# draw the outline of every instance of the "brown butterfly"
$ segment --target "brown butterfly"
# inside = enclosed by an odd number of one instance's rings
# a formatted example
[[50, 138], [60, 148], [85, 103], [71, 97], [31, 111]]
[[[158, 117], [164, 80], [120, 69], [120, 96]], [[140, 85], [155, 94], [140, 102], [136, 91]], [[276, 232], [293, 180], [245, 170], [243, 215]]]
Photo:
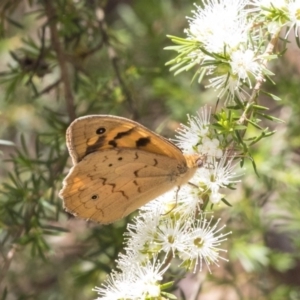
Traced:
[[140, 124], [125, 118], [108, 115], [92, 115], [76, 119], [68, 128], [66, 136], [68, 149], [74, 165], [63, 182], [63, 187], [59, 195], [63, 200], [65, 209], [76, 216], [101, 223], [110, 223], [126, 216], [150, 201], [175, 187], [179, 187], [187, 182], [194, 174], [198, 167], [202, 165], [203, 156], [199, 154], [191, 155], [184, 155], [179, 148], [163, 137], [151, 131]]

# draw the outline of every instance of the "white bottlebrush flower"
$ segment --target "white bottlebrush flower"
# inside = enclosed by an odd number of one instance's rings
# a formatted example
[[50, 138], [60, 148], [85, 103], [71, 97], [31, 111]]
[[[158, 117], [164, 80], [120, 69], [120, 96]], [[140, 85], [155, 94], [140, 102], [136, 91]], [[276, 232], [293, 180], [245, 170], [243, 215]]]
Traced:
[[208, 88], [213, 88], [216, 90], [221, 90], [218, 94], [218, 98], [222, 98], [226, 93], [225, 103], [230, 103], [235, 95], [236, 96], [243, 102], [248, 94], [242, 87], [241, 88], [240, 82], [236, 76], [232, 76], [228, 73], [223, 75], [213, 77], [209, 79], [210, 84], [205, 87]]
[[157, 235], [155, 239], [155, 243], [159, 245], [161, 250], [165, 252], [166, 256], [170, 251], [173, 255], [175, 258], [175, 253], [183, 251], [185, 246], [186, 233], [190, 225], [189, 219], [185, 218], [176, 219], [174, 220], [170, 218], [166, 218], [160, 225], [158, 228]]
[[133, 282], [129, 279], [131, 278], [127, 278], [125, 274], [114, 272], [112, 272], [106, 281], [106, 282], [103, 283], [101, 287], [96, 287], [92, 290], [96, 292], [101, 296], [96, 299], [98, 300], [115, 300], [131, 298], [132, 294]]
[[116, 261], [116, 265], [118, 269], [122, 271], [125, 270], [125, 274], [127, 269], [136, 264], [143, 264], [149, 260], [149, 258], [148, 254], [138, 250], [132, 247], [125, 247], [125, 253], [120, 253], [118, 254], [118, 258]]
[[[290, 30], [289, 31], [293, 28], [295, 28], [295, 34], [298, 38], [298, 33], [300, 26], [300, 0], [290, 0], [287, 6], [288, 6], [288, 14], [290, 21], [288, 25], [290, 26]], [[288, 31], [287, 35], [289, 33]]]
[[152, 297], [153, 298], [160, 297], [161, 292], [159, 283], [162, 279], [162, 276], [168, 267], [163, 268], [161, 263], [155, 258], [147, 261], [143, 266], [137, 263], [132, 263], [128, 268], [124, 269], [120, 273], [114, 272], [110, 275], [109, 279], [100, 287], [96, 287], [94, 290], [101, 296], [96, 299], [101, 300], [105, 299], [114, 300], [126, 299], [135, 300], [145, 300]]
[[223, 152], [220, 147], [220, 142], [218, 139], [214, 138], [212, 138], [204, 137], [201, 142], [201, 144], [199, 144], [197, 148], [197, 152], [202, 153], [208, 155], [207, 159], [206, 157], [206, 162], [209, 162], [213, 157], [218, 158], [220, 158], [223, 154]]
[[149, 212], [152, 216], [152, 213], [156, 216], [168, 214], [175, 206], [178, 192], [178, 187], [176, 187], [153, 200], [149, 202], [145, 205], [140, 208], [140, 210], [142, 213], [141, 217], [145, 216], [146, 219], [146, 215], [144, 215], [144, 212]]
[[188, 18], [190, 28], [185, 30], [190, 39], [199, 41], [208, 52], [223, 54], [225, 46], [230, 49], [234, 48], [238, 45], [247, 41], [247, 33], [248, 25], [245, 17], [246, 13], [245, 7], [248, 1], [242, 0], [229, 0], [225, 1], [215, 0], [204, 1], [203, 8], [196, 5], [196, 11], [192, 11], [194, 17]]
[[153, 297], [154, 298], [159, 297], [161, 292], [159, 282], [163, 279], [163, 275], [167, 269], [168, 269], [169, 265], [163, 267], [163, 263], [155, 258], [147, 261], [144, 265], [136, 264], [135, 266], [129, 265], [128, 272], [132, 277], [132, 279], [135, 284], [135, 289], [136, 299], [144, 299]]
[[157, 227], [159, 223], [161, 215], [161, 209], [156, 207], [155, 209], [145, 211], [134, 219], [133, 223], [127, 225], [127, 233], [126, 231], [125, 236], [127, 243], [126, 249], [130, 250], [135, 252], [135, 260], [139, 260], [142, 264], [145, 258], [141, 253], [152, 252], [154, 253], [157, 252], [156, 245], [151, 241], [153, 241], [157, 231]]
[[210, 201], [215, 204], [219, 202], [223, 198], [223, 194], [219, 193], [221, 188], [226, 188], [230, 184], [236, 183], [240, 181], [240, 180], [235, 179], [240, 176], [235, 173], [234, 169], [236, 165], [232, 163], [233, 157], [230, 159], [225, 155], [218, 162], [215, 158], [210, 163], [210, 167], [204, 168], [200, 168], [195, 175], [192, 180], [203, 192], [210, 195]]
[[255, 55], [254, 51], [248, 49], [244, 51], [242, 50], [233, 51], [230, 56], [230, 62], [231, 70], [232, 74], [237, 76], [239, 81], [241, 80], [242, 81], [247, 83], [250, 88], [252, 88], [252, 86], [250, 76], [251, 74], [256, 80], [261, 74], [261, 70], [260, 65], [257, 58]]
[[140, 209], [142, 211], [141, 216], [144, 216], [144, 212], [152, 212], [156, 216], [161, 216], [172, 217], [172, 215], [183, 217], [187, 217], [191, 215], [195, 215], [196, 211], [200, 211], [200, 205], [202, 204], [202, 200], [199, 196], [199, 189], [193, 185], [187, 184], [179, 188], [181, 189], [176, 188], [160, 196], [154, 200], [148, 203]]
[[[127, 245], [126, 250], [131, 253], [130, 257], [127, 257], [124, 262], [126, 263], [132, 259], [132, 261], [138, 261], [142, 263], [147, 259], [147, 253], [157, 253], [161, 251], [167, 253], [170, 251], [174, 254], [175, 250], [180, 248], [180, 232], [184, 232], [183, 225], [187, 225], [187, 221], [190, 216], [195, 216], [200, 210], [200, 204], [202, 204], [202, 200], [199, 196], [199, 190], [197, 187], [190, 185], [185, 185], [180, 188], [180, 190], [175, 189], [163, 195], [143, 206], [140, 210], [140, 214], [134, 219], [133, 223], [127, 225], [127, 231], [125, 234]], [[172, 231], [177, 237], [172, 244], [171, 233]], [[122, 265], [122, 260], [119, 261]]]
[[255, 18], [258, 9], [248, 8], [253, 3], [248, 0], [207, 0], [203, 2], [202, 7], [196, 5], [196, 10], [192, 11], [192, 17], [187, 17], [190, 26], [184, 31], [187, 34], [186, 43], [179, 39], [173, 38], [174, 42], [183, 44], [172, 48], [180, 53], [176, 59], [169, 62], [176, 65], [170, 70], [176, 70], [175, 75], [198, 65], [198, 69], [195, 76], [199, 76], [199, 82], [206, 76], [210, 83], [205, 88], [213, 88], [219, 90], [218, 97], [220, 98], [226, 95], [226, 102], [231, 102], [236, 96], [243, 102], [248, 94], [244, 89], [244, 84], [247, 83], [248, 87], [252, 86], [250, 79], [251, 74], [256, 77], [260, 74], [259, 62], [255, 56], [257, 45], [262, 45], [262, 33], [257, 26], [254, 26]]
[[180, 128], [177, 131], [176, 139], [172, 139], [184, 153], [189, 154], [194, 153], [202, 139], [210, 134], [209, 127], [210, 124], [211, 108], [203, 107], [196, 116], [188, 116], [188, 120], [187, 125], [181, 124]]
[[[204, 260], [209, 267], [209, 262], [217, 263], [219, 256], [219, 252], [224, 250], [217, 248], [224, 239], [227, 234], [219, 234], [219, 231], [225, 228], [216, 229], [220, 220], [211, 228], [212, 216], [209, 221], [205, 219], [206, 214], [202, 214], [201, 219], [195, 220], [195, 215], [191, 215], [186, 217], [182, 217], [177, 219], [171, 218], [165, 218], [161, 221], [156, 230], [155, 238], [148, 242], [154, 245], [148, 254], [148, 259], [147, 258], [147, 254], [142, 261], [137, 258], [136, 248], [134, 250], [134, 244], [127, 248], [126, 254], [122, 254], [118, 260], [118, 268], [122, 270], [124, 274], [134, 270], [133, 266], [138, 263], [142, 265], [148, 262], [149, 257], [163, 251], [166, 258], [168, 253], [172, 253], [173, 257], [177, 256], [184, 261], [181, 264], [188, 268], [194, 267], [194, 272], [198, 264], [200, 261], [200, 272], [202, 269], [202, 260]], [[156, 252], [152, 250], [156, 248]]]
[[203, 260], [206, 264], [209, 271], [211, 273], [210, 266], [211, 263], [218, 265], [218, 259], [227, 260], [221, 256], [220, 257], [220, 252], [226, 252], [226, 250], [219, 248], [221, 243], [227, 239], [224, 237], [231, 233], [230, 232], [225, 234], [218, 233], [226, 226], [217, 229], [220, 219], [211, 228], [212, 216], [209, 221], [203, 217], [194, 224], [191, 229], [186, 235], [186, 241], [185, 239], [186, 246], [185, 250], [179, 254], [180, 257], [183, 261], [182, 265], [189, 269], [191, 269], [195, 272], [198, 267], [201, 272], [203, 265]]
[[173, 211], [174, 213], [179, 215], [183, 218], [188, 218], [191, 216], [195, 216], [200, 210], [201, 212], [200, 205], [204, 203], [199, 194], [199, 190], [196, 186], [189, 184], [186, 185], [181, 187], [178, 193], [177, 199], [173, 199], [173, 203], [174, 207]]
[[262, 69], [260, 62], [260, 58], [256, 57], [254, 51], [249, 49], [244, 50], [238, 49], [232, 51], [229, 56], [229, 61], [228, 61], [230, 68], [227, 74], [222, 75], [213, 77], [209, 80], [210, 84], [205, 87], [210, 88], [215, 88], [216, 90], [220, 89], [218, 96], [221, 97], [226, 93], [228, 94], [226, 101], [228, 102], [236, 96], [243, 101], [247, 95], [247, 92], [241, 87], [246, 83], [249, 88], [252, 88], [251, 78], [257, 79], [261, 75]]
[[[212, 203], [218, 203], [223, 198], [223, 194], [220, 193], [220, 189], [225, 187], [229, 184], [239, 182], [233, 179], [237, 176], [233, 171], [235, 165], [232, 165], [233, 158], [229, 159], [223, 152], [220, 146], [220, 141], [212, 136], [209, 126], [209, 118], [205, 106], [205, 108], [201, 110], [203, 116], [198, 115], [198, 117], [189, 117], [188, 126], [182, 125], [178, 132], [177, 139], [175, 140], [180, 148], [185, 152], [192, 153], [200, 153], [207, 156], [205, 163], [203, 168], [199, 168], [191, 181], [200, 188], [200, 193], [194, 192], [194, 195], [200, 199], [202, 192], [210, 195], [210, 199]], [[177, 196], [176, 201], [179, 199]]]
[[210, 196], [209, 199], [212, 204], [216, 204], [219, 203], [224, 196], [223, 194], [219, 193], [219, 190], [215, 190]]

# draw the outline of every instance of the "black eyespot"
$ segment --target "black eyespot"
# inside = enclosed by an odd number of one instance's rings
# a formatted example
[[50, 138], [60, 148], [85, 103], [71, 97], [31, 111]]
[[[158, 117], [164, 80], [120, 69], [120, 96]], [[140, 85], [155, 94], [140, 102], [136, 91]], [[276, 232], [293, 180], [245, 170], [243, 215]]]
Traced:
[[107, 165], [110, 167], [111, 167], [114, 165], [112, 164]]
[[92, 201], [93, 200], [97, 200], [98, 199], [98, 195], [96, 194], [95, 194], [91, 196]]
[[118, 160], [120, 161], [124, 158], [121, 157], [119, 157]]
[[106, 129], [103, 127], [101, 127], [96, 130], [96, 134], [100, 135], [106, 132]]
[[136, 141], [136, 145], [139, 149], [139, 147], [144, 147], [150, 143], [150, 137], [142, 137], [144, 138], [140, 138]]

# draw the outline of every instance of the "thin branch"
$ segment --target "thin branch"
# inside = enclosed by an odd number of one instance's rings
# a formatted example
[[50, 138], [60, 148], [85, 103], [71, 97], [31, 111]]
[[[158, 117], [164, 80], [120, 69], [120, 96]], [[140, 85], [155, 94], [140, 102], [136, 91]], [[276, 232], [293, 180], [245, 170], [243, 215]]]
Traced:
[[35, 95], [35, 99], [36, 98], [42, 95], [43, 94], [50, 92], [52, 89], [59, 85], [59, 83], [63, 80], [60, 78], [58, 79], [54, 82], [46, 87]]
[[[244, 124], [251, 113], [251, 110], [249, 113], [249, 110], [251, 106], [256, 100], [258, 96], [259, 92], [264, 81], [264, 76], [262, 73], [259, 78], [258, 78], [254, 87], [251, 95], [244, 111], [240, 118], [237, 122], [237, 124]], [[278, 33], [277, 33], [272, 36], [272, 37], [268, 45], [267, 46], [265, 51], [263, 55], [264, 56], [266, 57], [262, 62], [263, 69], [267, 67], [268, 60], [269, 62], [268, 56], [272, 54], [275, 46], [278, 40]]]
[[108, 46], [108, 55], [112, 63], [113, 68], [117, 77], [119, 84], [121, 87], [126, 98], [128, 104], [129, 104], [131, 111], [133, 114], [133, 119], [139, 118], [138, 117], [138, 113], [136, 109], [134, 108], [133, 101], [131, 94], [128, 89], [122, 77], [118, 63], [118, 58], [114, 49], [114, 48], [109, 45]]
[[31, 74], [28, 80], [28, 82], [32, 82], [34, 75], [36, 75], [38, 69], [45, 53], [45, 31], [46, 27], [44, 25], [42, 28], [41, 35], [41, 39], [40, 37], [41, 43], [41, 45], [38, 57], [33, 63], [32, 70]]
[[71, 122], [76, 118], [74, 100], [69, 76], [66, 61], [65, 55], [62, 48], [59, 38], [58, 31], [56, 25], [56, 18], [52, 0], [44, 0], [45, 6], [45, 11], [48, 18], [50, 31], [51, 35], [51, 40], [54, 50], [56, 53], [61, 72], [61, 79], [64, 86], [64, 92], [66, 100], [67, 109], [69, 116]]
[[[10, 267], [10, 265], [18, 248], [18, 244], [12, 244], [12, 246], [10, 250], [8, 252], [6, 256], [5, 258], [4, 256], [4, 262], [2, 266], [0, 268], [1, 272], [0, 273], [0, 287], [2, 283], [4, 278], [6, 275]], [[23, 232], [23, 230], [19, 230], [15, 237], [15, 240], [22, 236]]]
[[103, 10], [99, 11], [99, 8], [97, 12], [97, 17], [99, 21], [100, 26], [100, 30], [102, 34], [103, 38], [103, 42], [107, 45], [107, 50], [109, 58], [110, 59], [115, 73], [120, 86], [125, 96], [127, 102], [133, 115], [133, 119], [137, 119], [138, 117], [138, 112], [135, 107], [133, 99], [129, 90], [126, 85], [124, 80], [123, 80], [118, 62], [118, 57], [116, 52], [110, 42], [110, 38], [108, 34], [107, 33], [107, 26], [105, 22], [105, 14]]
[[[272, 54], [275, 46], [278, 40], [278, 34], [275, 34], [270, 41], [267, 47], [263, 56], [267, 56], [266, 57], [262, 62], [262, 65], [265, 69], [267, 66], [267, 64], [269, 60], [267, 57], [268, 56]], [[251, 96], [249, 100], [253, 102], [260, 89], [264, 80], [264, 77], [261, 73], [261, 75], [257, 80], [256, 84], [254, 88]]]

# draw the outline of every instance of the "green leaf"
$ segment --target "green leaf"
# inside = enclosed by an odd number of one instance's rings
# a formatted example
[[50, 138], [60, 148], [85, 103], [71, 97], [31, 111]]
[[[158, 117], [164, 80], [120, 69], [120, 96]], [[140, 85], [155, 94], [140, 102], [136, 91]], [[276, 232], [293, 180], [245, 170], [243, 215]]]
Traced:
[[161, 294], [166, 297], [167, 297], [167, 299], [175, 300], [178, 298], [173, 294], [172, 294], [165, 292], [162, 291]]
[[265, 111], [270, 109], [267, 107], [255, 104], [253, 104], [252, 108], [253, 106], [253, 109], [258, 110], [262, 110]]
[[221, 198], [221, 201], [227, 205], [227, 206], [232, 207], [232, 206], [225, 198]]
[[263, 113], [258, 113], [260, 112], [256, 113], [260, 116], [262, 116], [264, 118], [268, 119], [272, 121], [275, 121], [279, 123], [285, 123], [285, 121], [281, 119], [277, 118], [273, 116], [267, 115]]
[[1, 300], [6, 300], [8, 295], [8, 291], [6, 285], [3, 290], [3, 292], [1, 296]]
[[271, 97], [273, 100], [277, 101], [281, 101], [283, 100], [279, 97], [271, 93], [270, 93], [263, 91], [261, 92]]

